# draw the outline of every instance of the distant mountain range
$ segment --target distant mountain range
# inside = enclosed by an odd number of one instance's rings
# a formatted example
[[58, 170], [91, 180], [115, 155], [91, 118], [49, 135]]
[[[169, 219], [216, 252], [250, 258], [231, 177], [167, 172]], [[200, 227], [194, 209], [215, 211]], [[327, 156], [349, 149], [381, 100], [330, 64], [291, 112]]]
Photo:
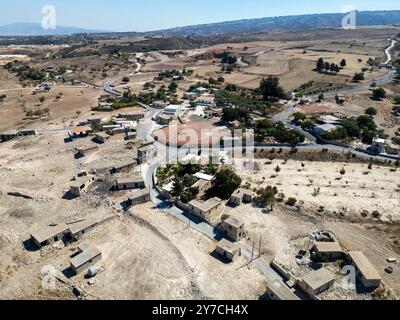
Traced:
[[[204, 24], [184, 27], [180, 27], [150, 32], [144, 34], [151, 35], [184, 36], [197, 35], [229, 34], [250, 33], [285, 32], [342, 27], [342, 21], [346, 14], [342, 13], [329, 13], [327, 14], [313, 14], [290, 16], [273, 17], [256, 19], [252, 19], [222, 22], [220, 23]], [[356, 11], [356, 26], [386, 25], [400, 25], [400, 10], [393, 10], [389, 11]]]
[[[56, 36], [78, 34], [92, 34], [96, 33], [114, 35], [127, 35], [158, 36], [162, 35], [167, 36], [204, 36], [220, 34], [264, 33], [275, 32], [281, 32], [302, 31], [318, 29], [335, 28], [341, 27], [343, 18], [347, 14], [341, 13], [330, 13], [326, 14], [313, 14], [262, 18], [258, 19], [250, 19], [197, 25], [145, 32], [112, 32], [101, 30], [93, 30], [76, 27], [57, 26], [56, 30], [44, 30], [40, 24], [32, 23], [18, 23], [0, 26], [0, 36]], [[389, 11], [357, 11], [356, 18], [356, 26], [362, 26], [387, 25], [400, 25], [400, 10], [393, 10]]]
[[47, 30], [42, 28], [41, 24], [37, 23], [16, 23], [0, 26], [0, 36], [49, 36], [70, 35], [80, 33], [103, 33], [108, 32], [103, 30], [93, 30], [76, 27], [60, 26], [53, 30]]

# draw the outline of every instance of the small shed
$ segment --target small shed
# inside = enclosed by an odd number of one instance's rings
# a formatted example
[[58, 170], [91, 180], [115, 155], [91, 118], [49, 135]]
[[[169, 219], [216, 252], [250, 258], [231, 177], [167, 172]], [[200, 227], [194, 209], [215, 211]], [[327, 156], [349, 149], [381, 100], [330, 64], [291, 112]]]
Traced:
[[91, 176], [81, 176], [71, 183], [70, 188], [70, 194], [75, 197], [80, 197], [83, 191], [84, 191], [92, 184], [95, 179], [95, 177]]
[[216, 245], [216, 252], [220, 255], [226, 259], [230, 261], [234, 261], [239, 255], [240, 251], [235, 245], [235, 244], [225, 239], [220, 240]]
[[131, 207], [132, 206], [150, 201], [150, 193], [148, 189], [141, 189], [130, 193], [128, 196], [128, 203]]
[[116, 181], [115, 188], [117, 190], [125, 190], [132, 189], [145, 188], [145, 183], [143, 178], [138, 176], [133, 176], [135, 177], [131, 177], [121, 178]]
[[325, 268], [320, 269], [312, 272], [304, 277], [299, 283], [299, 287], [306, 293], [311, 297], [313, 297], [327, 290], [333, 286], [335, 280], [334, 273]]
[[87, 146], [76, 148], [76, 152], [77, 156], [79, 156], [84, 157], [95, 153], [99, 151], [99, 146], [95, 145], [91, 146]]
[[319, 253], [326, 257], [329, 261], [334, 261], [343, 258], [345, 254], [344, 253], [341, 247], [338, 242], [326, 242], [316, 241], [314, 244], [312, 251], [314, 255]]
[[93, 139], [99, 143], [105, 143], [110, 137], [107, 133], [103, 132], [100, 132], [95, 134], [95, 138]]

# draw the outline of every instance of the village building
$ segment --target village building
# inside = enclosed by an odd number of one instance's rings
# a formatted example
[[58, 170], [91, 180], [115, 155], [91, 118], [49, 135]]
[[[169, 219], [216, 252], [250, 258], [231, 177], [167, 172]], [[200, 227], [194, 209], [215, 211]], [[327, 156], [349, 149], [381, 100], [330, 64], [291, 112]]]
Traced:
[[167, 107], [168, 105], [168, 103], [163, 101], [156, 101], [152, 103], [152, 107], [158, 109], [163, 109]]
[[69, 234], [69, 231], [67, 225], [63, 223], [64, 224], [60, 224], [49, 226], [43, 227], [35, 230], [30, 234], [31, 238], [31, 240], [35, 243], [37, 247], [41, 248], [41, 247], [49, 245], [53, 243], [64, 239], [65, 235]]
[[201, 95], [203, 96], [199, 96], [196, 100], [196, 104], [199, 106], [204, 106], [210, 108], [214, 107], [215, 103], [215, 97], [210, 95]]
[[70, 129], [69, 133], [68, 133], [70, 138], [72, 139], [77, 138], [86, 137], [93, 132], [93, 129], [91, 127], [85, 126], [81, 126], [83, 127], [77, 127]]
[[228, 238], [229, 238], [234, 241], [239, 241], [244, 237], [245, 233], [244, 226], [244, 222], [237, 218], [231, 217], [227, 218], [222, 224], [222, 226]]
[[99, 151], [99, 146], [95, 145], [91, 146], [87, 146], [76, 148], [76, 155], [82, 157], [88, 156], [95, 153]]
[[134, 177], [132, 177], [122, 178], [118, 179], [115, 184], [115, 190], [125, 190], [132, 189], [145, 188], [145, 183], [143, 178], [138, 176]]
[[173, 115], [157, 114], [155, 120], [159, 123], [163, 125], [167, 125], [171, 123], [176, 118]]
[[124, 129], [123, 128], [120, 124], [117, 124], [113, 125], [106, 125], [102, 126], [102, 130], [105, 131], [112, 131], [114, 129], [122, 129], [120, 128]]
[[131, 141], [132, 140], [136, 140], [137, 136], [137, 133], [135, 132], [127, 132], [125, 136], [125, 140]]
[[313, 246], [312, 250], [311, 250], [313, 255], [319, 254], [320, 255], [324, 257], [330, 261], [336, 261], [336, 260], [344, 258], [345, 254], [342, 249], [338, 242], [324, 242], [316, 241]]
[[193, 188], [198, 189], [200, 194], [202, 194], [206, 191], [211, 188], [211, 181], [200, 179], [190, 187]]
[[76, 180], [71, 183], [70, 190], [70, 194], [75, 197], [80, 197], [84, 191], [88, 188], [95, 179], [93, 176], [81, 176], [83, 177], [78, 177]]
[[242, 204], [242, 202], [245, 203], [251, 203], [253, 199], [253, 192], [249, 190], [243, 188], [239, 188], [234, 192], [230, 198], [229, 203], [235, 206], [238, 206]]
[[19, 130], [18, 133], [19, 136], [35, 136], [37, 135], [37, 131], [34, 129], [22, 129], [24, 130]]
[[142, 145], [139, 149], [138, 147], [138, 162], [141, 164], [153, 159], [157, 154], [157, 150], [156, 146], [152, 143]]
[[112, 135], [115, 135], [122, 134], [126, 133], [126, 129], [122, 126], [120, 126], [111, 130]]
[[132, 206], [150, 201], [150, 193], [148, 189], [139, 189], [141, 190], [136, 190], [132, 192], [128, 195], [128, 205]]
[[288, 286], [279, 281], [275, 281], [271, 283], [267, 283], [266, 294], [269, 299], [275, 301], [297, 301], [302, 300], [297, 296], [290, 290]]
[[97, 226], [98, 222], [97, 220], [93, 219], [88, 219], [79, 222], [68, 225], [70, 233], [72, 239], [76, 241], [80, 239], [83, 235]]
[[95, 134], [94, 140], [99, 143], [105, 143], [110, 137], [107, 133], [103, 132], [100, 132]]
[[113, 166], [110, 170], [110, 174], [114, 174], [122, 172], [129, 172], [129, 171], [137, 166], [137, 161], [135, 160], [128, 160], [130, 161], [126, 161]]
[[191, 164], [196, 165], [200, 163], [200, 161], [201, 157], [197, 155], [189, 153], [179, 162], [184, 165]]
[[340, 119], [334, 116], [330, 115], [321, 115], [317, 120], [323, 124], [332, 124], [334, 125], [339, 123], [340, 121]]
[[200, 201], [196, 199], [189, 202], [189, 208], [193, 214], [206, 221], [211, 222], [215, 221], [217, 216], [218, 216], [222, 209], [222, 200], [216, 197], [210, 199], [206, 201]]
[[314, 133], [318, 135], [324, 134], [325, 133], [329, 133], [335, 131], [337, 128], [338, 127], [332, 124], [322, 124], [324, 125], [319, 125], [314, 128]]
[[98, 262], [102, 260], [102, 256], [101, 252], [97, 247], [93, 246], [84, 245], [78, 248], [78, 254], [72, 258], [70, 260], [70, 267], [77, 275], [87, 270], [92, 266]]
[[327, 290], [333, 286], [335, 280], [334, 273], [325, 268], [320, 269], [312, 272], [301, 279], [298, 284], [300, 288], [312, 298], [321, 293]]
[[137, 120], [145, 118], [145, 113], [141, 112], [136, 112], [138, 113], [123, 113], [119, 114], [118, 118], [124, 118], [130, 120]]
[[18, 131], [14, 130], [15, 131], [11, 131], [0, 133], [0, 141], [3, 142], [9, 141], [17, 137], [18, 135]]
[[163, 114], [165, 115], [176, 116], [181, 112], [182, 108], [182, 106], [180, 105], [170, 105], [165, 108], [164, 107]]
[[89, 118], [88, 120], [87, 118], [87, 123], [90, 124], [99, 124], [104, 120], [101, 118]]
[[239, 248], [236, 247], [235, 244], [225, 239], [220, 240], [216, 245], [216, 253], [218, 254], [227, 260], [231, 261], [235, 261], [235, 259], [239, 256], [240, 252]]
[[195, 100], [198, 96], [198, 94], [194, 92], [186, 92], [183, 94], [183, 98], [189, 100]]
[[365, 288], [376, 288], [380, 286], [382, 279], [376, 270], [362, 252], [358, 251], [350, 252], [349, 251], [348, 256], [351, 264], [355, 267], [357, 272], [357, 276]]

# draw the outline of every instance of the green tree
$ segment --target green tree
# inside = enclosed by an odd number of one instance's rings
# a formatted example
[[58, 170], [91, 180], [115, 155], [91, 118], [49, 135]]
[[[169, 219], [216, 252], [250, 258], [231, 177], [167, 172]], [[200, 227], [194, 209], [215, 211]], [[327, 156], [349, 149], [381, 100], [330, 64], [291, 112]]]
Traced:
[[242, 180], [231, 168], [225, 168], [216, 173], [212, 188], [208, 190], [207, 195], [210, 196], [217, 196], [224, 200], [229, 199], [233, 192], [240, 187]]
[[340, 65], [342, 68], [346, 67], [347, 63], [345, 59], [342, 59], [340, 63]]
[[377, 110], [375, 108], [371, 107], [370, 107], [366, 109], [365, 114], [366, 114], [370, 116], [375, 116], [377, 114]]
[[377, 100], [385, 99], [387, 95], [385, 89], [381, 88], [376, 88], [373, 92], [373, 98]]
[[273, 211], [273, 208], [276, 201], [275, 197], [278, 193], [278, 189], [275, 187], [268, 186], [268, 187], [258, 190], [257, 193], [256, 203], [261, 207], [265, 207], [270, 206], [270, 210]]
[[284, 92], [283, 88], [279, 85], [279, 78], [270, 76], [266, 79], [263, 79], [260, 84], [260, 90], [262, 93], [264, 100], [269, 101], [278, 99], [284, 97]]
[[323, 59], [321, 58], [319, 58], [318, 62], [317, 60], [316, 68], [318, 72], [322, 72], [323, 71], [325, 67], [325, 63]]

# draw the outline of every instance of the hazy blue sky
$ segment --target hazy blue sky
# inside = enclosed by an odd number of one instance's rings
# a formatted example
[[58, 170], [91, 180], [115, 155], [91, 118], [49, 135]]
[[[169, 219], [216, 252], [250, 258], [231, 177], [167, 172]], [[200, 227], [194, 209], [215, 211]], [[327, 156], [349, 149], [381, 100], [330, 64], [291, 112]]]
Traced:
[[196, 24], [252, 18], [312, 13], [342, 12], [342, 8], [347, 5], [352, 5], [358, 10], [389, 10], [400, 9], [400, 0], [394, 0], [269, 0], [4, 0], [1, 7], [0, 20], [0, 25], [18, 22], [41, 22], [41, 9], [43, 5], [54, 5], [57, 11], [57, 24], [114, 31], [143, 31]]

